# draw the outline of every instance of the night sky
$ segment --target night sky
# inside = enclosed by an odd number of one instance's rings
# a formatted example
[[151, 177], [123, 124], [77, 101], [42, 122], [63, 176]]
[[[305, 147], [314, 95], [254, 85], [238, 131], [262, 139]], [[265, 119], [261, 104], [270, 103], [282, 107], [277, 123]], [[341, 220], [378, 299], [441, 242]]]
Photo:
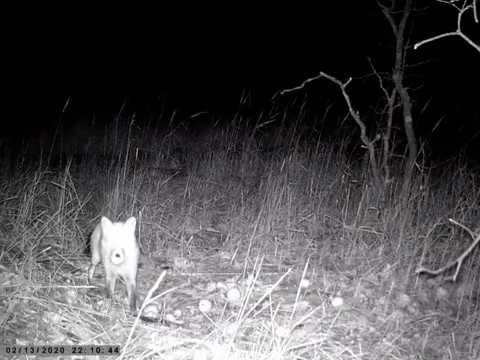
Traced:
[[[388, 71], [392, 68], [394, 39], [389, 25], [374, 1], [354, 1], [325, 5], [321, 2], [314, 8], [292, 3], [267, 10], [240, 4], [198, 9], [189, 6], [188, 10], [144, 9], [140, 14], [132, 9], [131, 21], [111, 15], [108, 20], [94, 14], [87, 18], [62, 18], [57, 26], [41, 28], [24, 35], [26, 42], [15, 42], [18, 58], [12, 72], [16, 80], [8, 99], [9, 117], [5, 133], [17, 133], [56, 122], [70, 93], [70, 111], [85, 116], [113, 116], [126, 101], [130, 110], [139, 114], [157, 109], [163, 104], [188, 114], [204, 111], [226, 114], [236, 110], [243, 91], [248, 90], [256, 107], [268, 106], [271, 97], [279, 90], [299, 85], [303, 80], [323, 71], [345, 80], [352, 75], [352, 101], [363, 112], [378, 101], [379, 93], [373, 87], [369, 57], [379, 71]], [[413, 67], [405, 74], [414, 104], [414, 114], [421, 117], [416, 124], [434, 124], [442, 117], [446, 131], [451, 133], [450, 126], [466, 128], [469, 134], [479, 129], [480, 117], [479, 112], [480, 54], [459, 38], [447, 38], [424, 46], [417, 50], [409, 49], [409, 61]], [[411, 15], [410, 44], [442, 32], [455, 30], [457, 13], [447, 5], [426, 1], [413, 1], [418, 9]], [[311, 103], [342, 100], [339, 91], [325, 80], [320, 80], [289, 96], [306, 96]], [[480, 25], [474, 25], [471, 16], [465, 16], [465, 32], [480, 44]]]

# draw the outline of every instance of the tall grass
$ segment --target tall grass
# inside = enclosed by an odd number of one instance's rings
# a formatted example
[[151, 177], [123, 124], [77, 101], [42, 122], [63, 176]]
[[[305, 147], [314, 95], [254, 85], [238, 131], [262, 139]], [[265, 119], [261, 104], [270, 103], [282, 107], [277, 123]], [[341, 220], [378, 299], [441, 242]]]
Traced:
[[[350, 152], [351, 144], [357, 140], [354, 134], [349, 136], [340, 132], [333, 139], [314, 126], [307, 129], [303, 126], [306, 114], [287, 111], [250, 119], [239, 116], [190, 132], [188, 123], [171, 121], [168, 126], [143, 126], [133, 117], [119, 117], [102, 128], [92, 128], [74, 144], [49, 144], [49, 149], [3, 151], [1, 161], [5, 170], [0, 177], [0, 262], [5, 267], [13, 268], [31, 281], [41, 281], [56, 275], [42, 270], [46, 261], [59, 273], [64, 264], [83, 257], [89, 232], [101, 214], [120, 220], [134, 214], [139, 220], [139, 239], [144, 257], [179, 251], [187, 257], [199, 249], [216, 249], [252, 257], [263, 256], [281, 270], [287, 264], [301, 270], [307, 259], [317, 274], [329, 270], [360, 278], [370, 278], [388, 271], [389, 276], [381, 280], [406, 289], [419, 286], [414, 271], [420, 263], [436, 268], [450, 260], [468, 246], [470, 240], [461, 231], [446, 223], [449, 217], [475, 228], [480, 218], [480, 177], [460, 158], [437, 167], [422, 169], [413, 183], [406, 202], [395, 189], [402, 179], [397, 178], [390, 192], [379, 201], [361, 157]], [[470, 304], [468, 312], [479, 311], [480, 265], [480, 250], [476, 249], [462, 269], [462, 281], [473, 285], [462, 296], [462, 301]], [[199, 235], [206, 229], [213, 229], [222, 235], [217, 242]], [[73, 139], [70, 134], [63, 139]]]

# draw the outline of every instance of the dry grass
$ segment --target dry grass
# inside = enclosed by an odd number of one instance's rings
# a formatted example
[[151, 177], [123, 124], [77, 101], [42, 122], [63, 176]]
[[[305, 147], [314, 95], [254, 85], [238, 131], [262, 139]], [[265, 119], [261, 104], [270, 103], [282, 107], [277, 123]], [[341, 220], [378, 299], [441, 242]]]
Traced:
[[[474, 228], [480, 218], [480, 177], [461, 162], [419, 173], [408, 197], [398, 199], [395, 182], [383, 198], [372, 189], [362, 163], [347, 153], [348, 142], [333, 144], [311, 129], [302, 131], [298, 120], [275, 127], [268, 123], [249, 124], [237, 117], [226, 126], [218, 126], [191, 133], [181, 127], [140, 129], [131, 118], [122, 129], [120, 121], [79, 141], [97, 145], [62, 158], [55, 147], [40, 163], [27, 150], [15, 158], [4, 156], [9, 168], [0, 175], [0, 323], [2, 344], [121, 344], [123, 359], [479, 359], [480, 351], [480, 249], [476, 249], [465, 262], [460, 280], [455, 284], [413, 275], [418, 264], [439, 268], [469, 246], [469, 238], [446, 220], [451, 217]], [[148, 323], [128, 314], [122, 286], [113, 304], [105, 301], [101, 286], [87, 286], [86, 275], [89, 259], [85, 251], [88, 235], [101, 214], [118, 220], [134, 214], [139, 220], [138, 238], [143, 252], [138, 278], [140, 298], [157, 305], [163, 322]], [[165, 265], [171, 269], [156, 283]]]

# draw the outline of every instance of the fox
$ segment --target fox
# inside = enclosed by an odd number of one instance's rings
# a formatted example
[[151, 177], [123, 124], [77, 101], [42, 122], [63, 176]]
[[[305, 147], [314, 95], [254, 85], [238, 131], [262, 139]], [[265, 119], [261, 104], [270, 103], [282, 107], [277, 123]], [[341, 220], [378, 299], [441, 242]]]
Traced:
[[92, 233], [90, 238], [91, 260], [91, 264], [88, 270], [88, 277], [89, 283], [91, 283], [97, 266], [102, 261], [105, 272], [105, 280], [107, 297], [113, 298], [117, 278], [121, 277], [126, 286], [130, 309], [132, 313], [136, 313], [136, 281], [139, 256], [139, 248], [135, 237], [136, 217], [130, 217], [124, 222], [113, 222], [104, 215]]

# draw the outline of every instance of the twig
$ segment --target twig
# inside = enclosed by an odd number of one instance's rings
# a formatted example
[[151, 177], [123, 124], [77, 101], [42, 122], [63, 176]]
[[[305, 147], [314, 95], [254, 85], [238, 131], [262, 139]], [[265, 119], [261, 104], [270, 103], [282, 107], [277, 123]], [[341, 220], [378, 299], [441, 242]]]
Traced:
[[459, 271], [464, 260], [472, 251], [479, 242], [480, 244], [480, 231], [477, 235], [469, 228], [453, 219], [450, 218], [449, 221], [465, 230], [472, 237], [473, 241], [471, 245], [459, 256], [455, 259], [444, 266], [436, 270], [432, 270], [421, 266], [416, 270], [415, 274], [426, 273], [432, 275], [437, 275], [443, 272], [452, 267], [456, 264], [457, 266], [454, 275], [448, 280], [456, 281]]

